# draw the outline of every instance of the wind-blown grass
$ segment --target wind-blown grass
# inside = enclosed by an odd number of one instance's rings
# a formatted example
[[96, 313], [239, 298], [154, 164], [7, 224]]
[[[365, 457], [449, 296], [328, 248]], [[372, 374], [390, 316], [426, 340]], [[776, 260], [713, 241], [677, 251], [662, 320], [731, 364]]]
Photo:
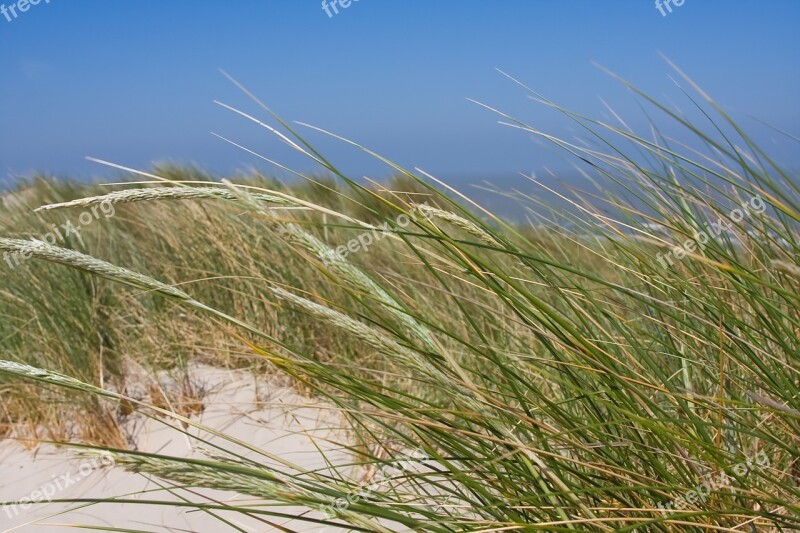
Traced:
[[[426, 193], [432, 216], [403, 229], [394, 221], [416, 208], [420, 198], [374, 192], [345, 176], [288, 124], [273, 116], [287, 132], [278, 136], [350, 186], [349, 200], [335, 194], [310, 202], [290, 193], [280, 198], [308, 210], [275, 212], [250, 198], [275, 194], [269, 186], [226, 186], [237, 209], [214, 211], [215, 227], [240, 224], [244, 208], [250, 228], [237, 238], [282, 251], [280, 270], [263, 271], [258, 257], [243, 257], [215, 231], [200, 235], [184, 226], [175, 248], [204, 242], [247, 280], [233, 291], [171, 287], [153, 275], [137, 277], [130, 268], [93, 267], [85, 256], [40, 252], [37, 257], [161, 294], [189, 306], [212, 327], [238, 333], [257, 355], [340, 407], [348, 415], [355, 442], [383, 446], [387, 454], [353, 444], [357, 462], [387, 466], [399, 450], [422, 449], [428, 458], [418, 468], [402, 471], [399, 482], [354, 499], [359, 481], [308, 475], [244, 461], [202, 461], [113, 451], [122, 466], [179, 484], [238, 491], [271, 501], [325, 510], [339, 497], [353, 500], [324, 522], [370, 531], [404, 528], [428, 531], [779, 531], [799, 528], [800, 370], [798, 251], [799, 192], [796, 180], [778, 167], [709, 99], [707, 104], [722, 114], [712, 133], [639, 93], [708, 146], [708, 152], [675, 149], [657, 130], [653, 139], [555, 107], [597, 140], [597, 147], [578, 147], [501, 112], [505, 123], [550, 141], [622, 187], [624, 198], [601, 199], [598, 207], [576, 197], [577, 216], [560, 212], [547, 230], [527, 231], [490, 216], [478, 216], [420, 172], [409, 172], [355, 143], [350, 144], [380, 158]], [[262, 320], [262, 306], [305, 317], [301, 329], [331, 332], [345, 340], [322, 347], [284, 326], [274, 328]], [[373, 226], [375, 220], [389, 223], [395, 236], [369, 252], [336, 259], [335, 247]], [[656, 255], [687, 240], [721, 217], [731, 229], [664, 269]], [[732, 485], [664, 512], [657, 507], [685, 496], [709, 477], [725, 473]], [[65, 379], [6, 362], [0, 372], [60, 386]], [[731, 210], [756, 195], [768, 208], [738, 221]], [[768, 464], [743, 472], [734, 465], [765, 456]], [[193, 180], [173, 180], [172, 187], [197, 187]], [[618, 215], [604, 213], [605, 203], [616, 205]], [[0, 240], [0, 247], [22, 246], [18, 241]], [[225, 510], [199, 501], [197, 508]]]

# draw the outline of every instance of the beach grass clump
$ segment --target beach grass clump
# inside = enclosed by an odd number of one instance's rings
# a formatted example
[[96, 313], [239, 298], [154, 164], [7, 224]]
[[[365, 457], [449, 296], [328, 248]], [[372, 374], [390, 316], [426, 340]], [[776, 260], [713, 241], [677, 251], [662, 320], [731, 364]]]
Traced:
[[[309, 508], [300, 520], [363, 531], [787, 531], [800, 528], [798, 458], [800, 454], [800, 277], [800, 190], [797, 179], [776, 165], [712, 100], [720, 124], [698, 125], [640, 92], [645, 100], [696, 137], [708, 152], [678, 151], [659, 134], [647, 139], [617, 126], [575, 114], [543, 100], [597, 138], [597, 146], [579, 147], [500, 112], [504, 123], [551, 142], [618, 186], [613, 196], [587, 201], [584, 194], [569, 199], [573, 209], [551, 211], [546, 227], [524, 228], [480, 209], [422, 172], [406, 170], [352, 141], [345, 142], [386, 162], [401, 178], [416, 184], [413, 196], [377, 190], [345, 176], [279, 116], [280, 138], [313, 159], [346, 188], [325, 194], [314, 176], [315, 198], [305, 200], [300, 192], [278, 194], [272, 185], [171, 183], [176, 199], [215, 221], [204, 226], [180, 225], [161, 260], [146, 263], [147, 275], [81, 253], [8, 238], [0, 242], [7, 249], [29, 246], [35, 258], [134, 287], [192, 313], [193, 320], [242, 343], [267, 367], [291, 377], [338, 407], [348, 422], [355, 462], [371, 470], [390, 471], [390, 482], [367, 485], [359, 480], [229, 455], [206, 461], [111, 450], [119, 466], [178, 484], [246, 493], [264, 501]], [[0, 369], [7, 375], [121, 400], [123, 396], [61, 374], [7, 362]], [[197, 501], [197, 509], [269, 516], [269, 506], [240, 507]], [[77, 208], [115, 198], [142, 198], [160, 193], [141, 188], [70, 203]], [[344, 256], [339, 250], [378, 226], [388, 237]], [[236, 285], [205, 284], [201, 277], [236, 275]], [[275, 210], [268, 205], [276, 198], [301, 209]], [[414, 466], [398, 468], [398, 459], [414, 452]], [[161, 217], [147, 229], [164, 234]], [[183, 265], [170, 270], [167, 256]], [[421, 204], [427, 216], [413, 217]], [[181, 249], [202, 249], [196, 257]], [[192, 207], [199, 197], [210, 203]]]

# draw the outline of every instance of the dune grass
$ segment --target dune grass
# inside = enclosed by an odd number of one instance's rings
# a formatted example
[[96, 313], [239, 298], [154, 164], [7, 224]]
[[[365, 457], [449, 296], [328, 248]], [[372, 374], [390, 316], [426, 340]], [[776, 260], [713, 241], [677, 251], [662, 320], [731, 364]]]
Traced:
[[[204, 344], [217, 364], [253, 363], [291, 377], [311, 393], [327, 398], [346, 414], [353, 437], [354, 462], [377, 468], [391, 467], [399, 455], [418, 449], [413, 468], [393, 469], [393, 482], [365, 490], [358, 481], [285, 467], [281, 470], [230, 455], [202, 460], [134, 453], [102, 443], [120, 466], [179, 485], [218, 488], [327, 513], [300, 518], [369, 532], [406, 529], [425, 531], [784, 531], [800, 528], [800, 401], [798, 181], [771, 161], [709, 98], [702, 104], [719, 117], [701, 126], [640, 93], [644, 99], [695, 135], [705, 152], [678, 145], [656, 131], [649, 139], [613, 125], [576, 115], [536, 96], [582, 128], [597, 144], [586, 148], [553, 137], [499, 111], [503, 122], [553, 143], [623, 190], [617, 197], [572, 196], [576, 210], [546, 212], [546, 227], [524, 228], [476, 208], [428, 175], [389, 164], [413, 194], [376, 190], [349, 179], [289, 125], [272, 115], [285, 132], [278, 135], [340, 180], [292, 190], [267, 182], [218, 183], [168, 173], [139, 184], [140, 192], [125, 193], [114, 219], [94, 225], [86, 242], [70, 243], [71, 252], [37, 243], [29, 270], [15, 270], [5, 283], [6, 314], [18, 321], [1, 334], [15, 341], [3, 347], [8, 387], [18, 387], [20, 378], [65, 388], [110, 410], [124, 397], [124, 385], [106, 386], [97, 376], [110, 371], [124, 382], [123, 359], [130, 356], [155, 365], [168, 358], [155, 347], [162, 335], [181, 348], [179, 358], [194, 357]], [[336, 252], [384, 223], [391, 233], [366, 251]], [[236, 507], [200, 501], [190, 504], [205, 510], [270, 515], [269, 507]], [[170, 202], [154, 202], [152, 186], [171, 187]], [[100, 358], [97, 342], [113, 330], [113, 348]], [[0, 249], [21, 251], [23, 243], [4, 237]], [[697, 245], [715, 224], [728, 228]], [[135, 295], [116, 289], [109, 281], [136, 287]], [[98, 198], [62, 208], [77, 209], [105, 200]], [[54, 308], [68, 305], [75, 324]], [[60, 193], [52, 202], [71, 201], [74, 195]]]

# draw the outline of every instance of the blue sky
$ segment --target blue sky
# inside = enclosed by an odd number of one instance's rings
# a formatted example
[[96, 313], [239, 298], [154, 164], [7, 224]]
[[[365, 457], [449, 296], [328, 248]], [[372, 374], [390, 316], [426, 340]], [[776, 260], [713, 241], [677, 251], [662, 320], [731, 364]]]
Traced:
[[[362, 142], [405, 165], [421, 167], [444, 177], [492, 177], [567, 167], [559, 157], [527, 136], [499, 125], [493, 115], [467, 100], [468, 96], [509, 111], [546, 130], [570, 136], [569, 123], [526, 97], [526, 93], [494, 70], [501, 68], [562, 105], [603, 118], [602, 97], [634, 127], [647, 125], [633, 96], [590, 63], [597, 61], [658, 96], [681, 102], [681, 94], [670, 80], [671, 70], [658, 55], [666, 54], [732, 112], [786, 165], [799, 166], [798, 147], [750, 121], [750, 115], [796, 134], [800, 133], [800, 3], [796, 0], [688, 0], [664, 18], [651, 0], [404, 0], [361, 0], [329, 19], [318, 0], [239, 0], [226, 2], [199, 0], [43, 0], [9, 22], [0, 15], [0, 180], [42, 171], [65, 176], [100, 177], [110, 172], [83, 159], [88, 155], [139, 168], [149, 168], [154, 161], [190, 162], [217, 172], [230, 172], [258, 164], [258, 160], [210, 135], [211, 130], [304, 171], [315, 170], [263, 131], [211, 102], [217, 99], [254, 113], [259, 110], [218, 73], [223, 67], [286, 119], [309, 122]], [[385, 167], [317, 134], [310, 137], [347, 172], [381, 178], [390, 173]]]

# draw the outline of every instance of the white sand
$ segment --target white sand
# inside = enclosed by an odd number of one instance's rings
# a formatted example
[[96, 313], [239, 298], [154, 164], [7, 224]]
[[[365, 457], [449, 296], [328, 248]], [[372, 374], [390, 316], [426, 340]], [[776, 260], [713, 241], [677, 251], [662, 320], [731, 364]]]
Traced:
[[[172, 506], [108, 503], [80, 507], [76, 504], [55, 503], [49, 500], [59, 499], [124, 497], [139, 500], [180, 501], [179, 497], [163, 491], [159, 485], [139, 475], [91, 464], [90, 460], [78, 458], [70, 450], [44, 445], [34, 452], [23, 449], [17, 442], [8, 439], [0, 443], [0, 502], [19, 501], [25, 498], [43, 498], [36, 491], [49, 494], [48, 503], [14, 507], [0, 507], [0, 530], [28, 533], [74, 531], [69, 525], [90, 525], [104, 527], [127, 528], [153, 532], [228, 532], [236, 529], [203, 512]], [[206, 367], [198, 367], [193, 373], [193, 381], [206, 384], [210, 391], [204, 400], [206, 410], [192, 419], [296, 464], [311, 469], [325, 469], [327, 464], [318, 448], [335, 464], [346, 464], [351, 458], [334, 441], [343, 434], [337, 427], [340, 422], [336, 412], [324, 404], [311, 401], [283, 388], [272, 388], [246, 373], [225, 371]], [[169, 455], [204, 457], [200, 452], [193, 451], [186, 436], [160, 422], [133, 415], [126, 425], [136, 436], [138, 450]], [[205, 498], [250, 505], [257, 503], [251, 497], [202, 489], [195, 494], [179, 491], [180, 495], [195, 501], [209, 501]], [[280, 531], [270, 524], [233, 513], [219, 512], [220, 516], [235, 523], [248, 532]], [[294, 531], [319, 531], [324, 528], [289, 518], [281, 519], [261, 517]], [[292, 517], [302, 513], [319, 518], [319, 513], [297, 508], [280, 508]], [[222, 440], [190, 427], [190, 433], [206, 437], [219, 444]], [[241, 453], [264, 463], [267, 459], [251, 450]]]

